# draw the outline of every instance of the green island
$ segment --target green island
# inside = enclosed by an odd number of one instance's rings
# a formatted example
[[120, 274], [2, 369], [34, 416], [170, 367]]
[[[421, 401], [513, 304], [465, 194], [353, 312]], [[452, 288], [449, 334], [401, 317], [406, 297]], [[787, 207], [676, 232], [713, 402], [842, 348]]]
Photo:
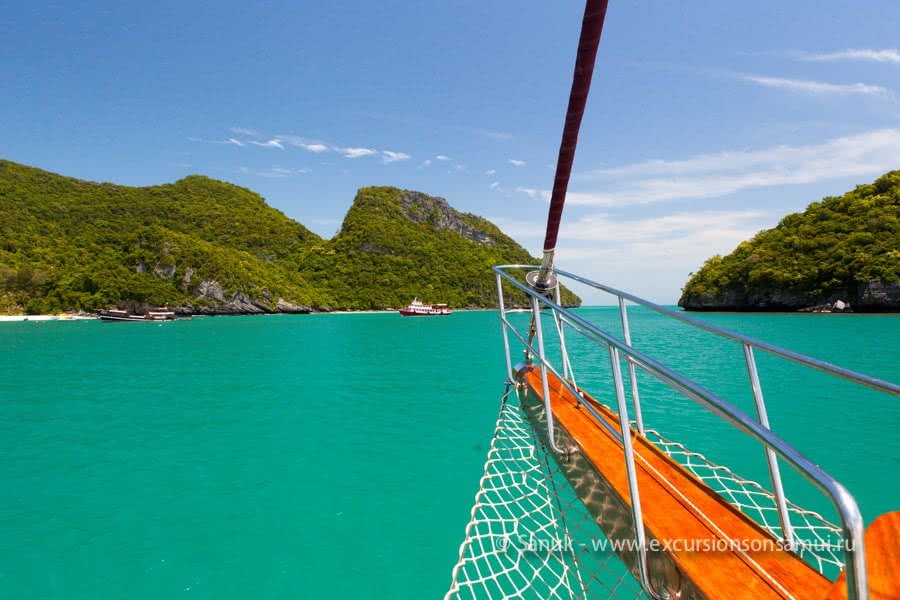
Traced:
[[[496, 283], [490, 266], [503, 263], [535, 264], [539, 261], [487, 219], [454, 210], [445, 199], [391, 187], [361, 188], [336, 235], [327, 241], [273, 207], [251, 190], [195, 174], [174, 183], [148, 187], [133, 187], [83, 181], [0, 159], [0, 313], [42, 314], [63, 311], [91, 311], [116, 306], [166, 305], [184, 314], [302, 313], [312, 311], [388, 309], [405, 306], [413, 297], [461, 308], [492, 307], [497, 303]], [[581, 300], [569, 290], [563, 290], [563, 303], [577, 306]]]
[[811, 311], [852, 310], [856, 312], [900, 312], [900, 171], [890, 171], [870, 184], [861, 185], [839, 197], [828, 197], [809, 205], [804, 212], [786, 215], [775, 228], [759, 232], [753, 239], [743, 242], [728, 256], [712, 256], [687, 283], [678, 304], [687, 310], [770, 311]]

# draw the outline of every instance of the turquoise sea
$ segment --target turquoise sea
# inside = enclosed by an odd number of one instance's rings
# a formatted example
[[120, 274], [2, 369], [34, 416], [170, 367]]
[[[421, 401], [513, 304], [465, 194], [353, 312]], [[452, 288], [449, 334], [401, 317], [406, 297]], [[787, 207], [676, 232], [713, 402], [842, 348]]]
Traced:
[[[447, 588], [482, 470], [503, 388], [504, 358], [495, 312], [460, 312], [439, 319], [405, 319], [390, 313], [195, 319], [161, 325], [88, 322], [0, 323], [0, 598], [410, 598], [440, 598]], [[758, 359], [773, 428], [848, 486], [858, 499], [867, 522], [887, 510], [900, 509], [900, 411], [897, 400], [760, 354]], [[702, 319], [888, 380], [900, 381], [900, 316], [706, 314]], [[636, 345], [752, 412], [740, 347], [635, 307], [630, 313]], [[746, 475], [767, 481], [762, 450], [685, 399], [640, 378], [646, 423]], [[606, 351], [572, 341], [579, 383], [607, 401], [611, 392]], [[814, 490], [795, 476], [786, 477], [789, 498], [834, 516]], [[581, 314], [618, 332], [616, 308], [584, 308]]]

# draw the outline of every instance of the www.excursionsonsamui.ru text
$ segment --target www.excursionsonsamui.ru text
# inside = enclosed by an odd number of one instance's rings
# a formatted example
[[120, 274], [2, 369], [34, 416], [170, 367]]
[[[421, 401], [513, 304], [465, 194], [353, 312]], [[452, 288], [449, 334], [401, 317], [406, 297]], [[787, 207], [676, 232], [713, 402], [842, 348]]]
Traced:
[[[779, 539], [735, 539], [702, 538], [698, 539], [677, 539], [665, 540], [649, 539], [644, 543], [649, 552], [768, 552], [797, 551], [802, 548], [808, 551], [838, 551], [852, 548], [852, 541], [830, 542], [815, 540], [789, 543]], [[494, 538], [494, 545], [496, 550], [508, 552], [515, 551], [527, 553], [560, 552], [572, 552], [578, 549], [589, 549], [594, 552], [635, 552], [641, 548], [635, 539], [610, 540], [605, 538], [592, 538], [586, 542], [576, 542], [571, 538], [536, 538], [532, 536], [519, 535]]]

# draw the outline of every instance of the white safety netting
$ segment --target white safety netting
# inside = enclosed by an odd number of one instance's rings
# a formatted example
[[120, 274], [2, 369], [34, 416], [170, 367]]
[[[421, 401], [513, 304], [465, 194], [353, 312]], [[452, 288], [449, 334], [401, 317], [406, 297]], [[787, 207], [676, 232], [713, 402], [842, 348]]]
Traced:
[[[615, 552], [602, 543], [606, 538], [576, 494], [522, 410], [516, 393], [505, 394], [494, 436], [459, 555], [445, 599], [518, 598], [643, 598], [640, 586]], [[777, 537], [782, 536], [774, 496], [759, 484], [744, 478], [650, 429], [646, 437], [706, 484]], [[834, 579], [843, 567], [841, 530], [820, 515], [789, 503], [791, 522], [798, 542], [797, 553], [826, 577]]]
[[505, 395], [480, 485], [446, 599], [525, 598], [555, 599], [560, 598], [643, 598], [638, 584], [615, 553], [600, 546], [598, 541], [605, 538], [522, 412], [517, 394]]
[[[726, 467], [715, 464], [701, 454], [691, 451], [681, 444], [667, 439], [655, 430], [645, 430], [646, 437], [667, 454], [724, 498], [766, 529], [776, 538], [782, 538], [782, 530], [774, 495], [758, 483], [741, 477]], [[835, 579], [844, 566], [843, 556], [844, 538], [840, 527], [828, 521], [818, 513], [800, 507], [788, 501], [787, 505], [794, 534], [797, 554], [829, 579]]]

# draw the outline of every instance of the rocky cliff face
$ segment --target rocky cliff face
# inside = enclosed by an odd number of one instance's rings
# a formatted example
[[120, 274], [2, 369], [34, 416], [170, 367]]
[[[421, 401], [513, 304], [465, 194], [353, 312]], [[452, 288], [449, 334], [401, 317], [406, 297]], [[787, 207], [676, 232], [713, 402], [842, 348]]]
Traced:
[[857, 304], [863, 311], [900, 311], [900, 282], [887, 283], [878, 281], [874, 281], [858, 285], [857, 292], [858, 299]]
[[767, 289], [742, 288], [734, 286], [717, 290], [713, 293], [699, 294], [684, 294], [677, 304], [687, 310], [698, 311], [733, 311], [742, 312], [757, 311], [786, 312], [831, 309], [838, 303], [845, 303], [849, 305], [849, 310], [856, 312], [900, 312], [900, 282], [891, 283], [878, 281], [870, 281], [826, 294], [811, 294], [806, 292], [779, 288]]
[[199, 314], [208, 315], [270, 314], [274, 313], [295, 314], [306, 314], [312, 312], [312, 307], [294, 304], [279, 297], [273, 304], [268, 293], [262, 292], [259, 298], [255, 299], [240, 291], [230, 292], [215, 280], [205, 279], [193, 291], [193, 296], [204, 304], [179, 306], [175, 309], [177, 313], [187, 315]]
[[485, 231], [471, 222], [481, 220], [477, 216], [458, 212], [450, 206], [444, 198], [431, 196], [415, 191], [403, 190], [402, 194], [397, 196], [406, 218], [418, 223], [428, 223], [438, 230], [452, 231], [471, 241], [487, 245], [494, 245], [497, 241]]

